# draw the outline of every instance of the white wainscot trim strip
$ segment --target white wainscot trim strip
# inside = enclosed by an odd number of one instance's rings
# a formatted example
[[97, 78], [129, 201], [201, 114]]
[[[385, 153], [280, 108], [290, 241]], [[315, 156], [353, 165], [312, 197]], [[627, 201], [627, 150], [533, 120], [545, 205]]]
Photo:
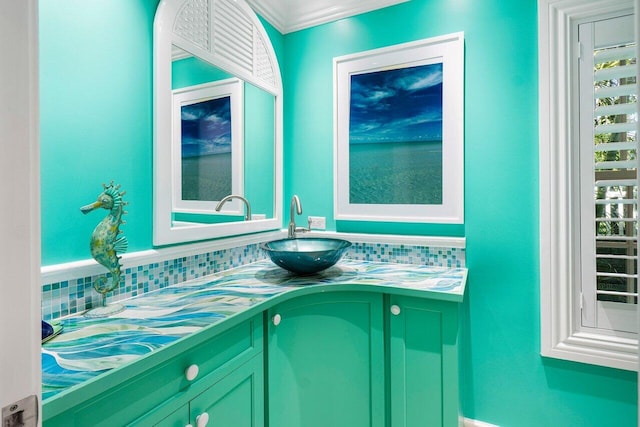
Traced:
[[313, 231], [308, 233], [298, 233], [298, 237], [304, 238], [305, 236], [314, 237], [329, 237], [345, 239], [353, 243], [390, 244], [437, 247], [466, 248], [466, 238], [462, 237], [440, 237], [426, 236], [404, 235], [365, 234], [363, 233], [351, 233], [331, 232]]
[[[282, 231], [273, 231], [230, 238], [183, 245], [172, 246], [122, 254], [123, 269], [154, 263], [158, 263], [182, 257], [186, 257], [203, 253], [212, 252], [259, 243], [270, 240], [286, 237], [286, 233]], [[41, 283], [44, 284], [98, 275], [107, 273], [105, 268], [92, 259], [71, 262], [41, 267]]]
[[[177, 258], [239, 247], [287, 237], [286, 230], [281, 230], [210, 241], [165, 247], [129, 253], [122, 254], [123, 269], [154, 263], [159, 263]], [[329, 237], [345, 239], [355, 243], [390, 244], [438, 247], [465, 248], [467, 239], [458, 237], [442, 237], [365, 234], [313, 231], [308, 233], [299, 233], [297, 237]], [[41, 284], [52, 283], [105, 274], [105, 268], [92, 259], [71, 262], [41, 267]]]

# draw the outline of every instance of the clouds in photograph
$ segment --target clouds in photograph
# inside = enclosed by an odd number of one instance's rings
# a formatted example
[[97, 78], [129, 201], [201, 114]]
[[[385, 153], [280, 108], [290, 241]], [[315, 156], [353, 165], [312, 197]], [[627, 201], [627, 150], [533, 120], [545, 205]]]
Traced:
[[350, 143], [429, 141], [442, 140], [442, 88], [443, 70], [442, 63], [425, 65], [351, 75], [350, 102]]
[[181, 107], [182, 145], [182, 157], [189, 157], [231, 152], [231, 98], [227, 96], [183, 106]]

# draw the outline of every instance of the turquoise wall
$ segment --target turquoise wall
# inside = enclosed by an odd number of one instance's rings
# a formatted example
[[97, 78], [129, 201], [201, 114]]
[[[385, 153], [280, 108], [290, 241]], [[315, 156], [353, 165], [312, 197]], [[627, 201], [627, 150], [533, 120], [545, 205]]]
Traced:
[[[637, 419], [637, 390], [636, 373], [544, 358], [540, 356], [538, 237], [537, 1], [413, 0], [401, 5], [286, 35], [284, 68], [285, 98], [285, 204], [294, 193], [300, 196], [306, 215], [326, 216], [328, 227], [344, 231], [374, 231], [391, 233], [465, 235], [467, 239], [467, 265], [469, 269], [469, 293], [465, 311], [461, 381], [464, 416], [504, 426], [635, 426]], [[333, 219], [333, 57], [459, 31], [465, 32], [465, 223], [463, 227], [431, 227], [415, 224], [383, 224], [337, 223]]]
[[[504, 426], [636, 426], [636, 373], [540, 358], [538, 243], [536, 1], [413, 0], [405, 4], [283, 36], [268, 28], [282, 67], [285, 85], [285, 202], [293, 194], [300, 195], [306, 215], [326, 216], [331, 229], [419, 234], [466, 235], [469, 294], [464, 310], [466, 331], [462, 341], [462, 400], [465, 416]], [[152, 22], [158, 0], [40, 0], [40, 37], [42, 224], [43, 265], [90, 258], [88, 247], [89, 235], [103, 214], [94, 212], [84, 217], [78, 208], [94, 200], [103, 183], [113, 179], [127, 190], [129, 216], [123, 229], [130, 241], [130, 251], [151, 249], [152, 157]], [[465, 85], [465, 187], [466, 220], [464, 226], [337, 223], [333, 220], [333, 178], [332, 57], [458, 31], [465, 31], [466, 56]], [[517, 203], [505, 202], [511, 196]]]
[[152, 188], [152, 49], [153, 19], [158, 0], [43, 0], [39, 2], [40, 9], [39, 42], [42, 227], [42, 265], [90, 258], [89, 241], [92, 230], [107, 213], [103, 209], [84, 216], [78, 208], [94, 201], [102, 189], [101, 184], [114, 180], [127, 192], [124, 198], [129, 204], [122, 229], [129, 241], [129, 252], [151, 248]]
[[[121, 227], [129, 242], [129, 252], [150, 249], [152, 245], [152, 162], [153, 155], [152, 60], [153, 20], [159, 0], [40, 0], [39, 5], [39, 51], [41, 168], [42, 266], [72, 261], [90, 259], [89, 240], [94, 228], [107, 212], [95, 211], [85, 216], [78, 208], [94, 201], [102, 189], [102, 184], [114, 180], [127, 192], [124, 198], [129, 204], [125, 218], [127, 223]], [[283, 36], [271, 27], [266, 27], [277, 55], [282, 56]], [[271, 204], [264, 205], [257, 213], [271, 214]], [[253, 167], [255, 159], [249, 156], [246, 167]], [[253, 185], [248, 191], [256, 191]]]

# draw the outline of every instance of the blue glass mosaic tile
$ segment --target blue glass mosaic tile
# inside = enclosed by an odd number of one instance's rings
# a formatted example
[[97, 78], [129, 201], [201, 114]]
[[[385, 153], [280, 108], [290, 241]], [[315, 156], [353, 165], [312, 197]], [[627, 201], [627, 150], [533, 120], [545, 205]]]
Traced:
[[[203, 253], [150, 264], [127, 267], [124, 271], [119, 287], [108, 295], [108, 302], [126, 299], [169, 286], [232, 268], [266, 259], [265, 253], [260, 249], [258, 243], [239, 247]], [[436, 247], [374, 243], [353, 243], [344, 257], [356, 260], [449, 267], [465, 267], [465, 248]], [[66, 280], [59, 282], [42, 284], [42, 319], [49, 321], [86, 310], [100, 304], [100, 298], [91, 285], [98, 276]]]

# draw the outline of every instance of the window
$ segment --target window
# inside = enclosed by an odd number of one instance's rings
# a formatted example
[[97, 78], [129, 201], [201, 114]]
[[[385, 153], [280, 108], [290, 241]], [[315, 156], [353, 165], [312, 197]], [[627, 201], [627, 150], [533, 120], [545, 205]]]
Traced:
[[541, 0], [539, 9], [540, 141], [540, 260], [541, 282], [541, 335], [542, 355], [632, 370], [637, 370], [637, 254], [638, 240], [637, 209], [637, 75], [634, 33], [633, 1], [627, 0], [589, 0], [578, 4], [570, 0]]
[[577, 133], [579, 165], [580, 209], [575, 223], [579, 224], [582, 296], [582, 326], [634, 333], [637, 329], [637, 258], [638, 236], [636, 108], [637, 101], [635, 44], [633, 40], [633, 15], [626, 15], [578, 25], [579, 59], [578, 64], [579, 86], [579, 129]]

